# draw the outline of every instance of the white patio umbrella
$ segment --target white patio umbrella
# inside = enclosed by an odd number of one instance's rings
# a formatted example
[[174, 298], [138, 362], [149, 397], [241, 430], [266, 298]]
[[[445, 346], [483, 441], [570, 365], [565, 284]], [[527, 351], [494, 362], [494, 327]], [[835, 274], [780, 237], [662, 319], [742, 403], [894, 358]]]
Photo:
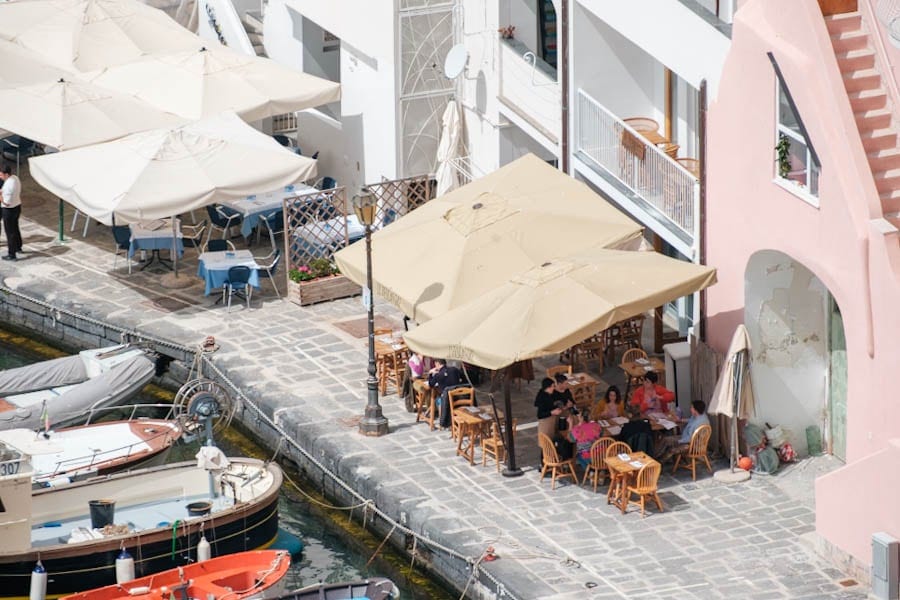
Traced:
[[459, 158], [462, 138], [462, 123], [459, 112], [459, 107], [456, 100], [450, 100], [442, 116], [442, 130], [437, 155], [437, 168], [436, 175], [437, 187], [436, 191], [437, 196], [441, 196], [447, 192], [457, 188], [460, 184], [459, 174], [452, 162]]
[[58, 81], [5, 88], [0, 87], [0, 126], [25, 137], [61, 150], [107, 141], [145, 130], [183, 124], [185, 120], [173, 114], [163, 112], [136, 98], [107, 90], [76, 79], [59, 79]]
[[233, 110], [246, 120], [251, 121], [326, 104], [340, 99], [340, 84], [290, 69], [266, 58], [244, 56], [223, 47], [210, 47], [192, 51], [150, 57], [131, 63], [109, 68], [91, 77], [95, 84], [134, 95], [163, 110], [193, 119], [198, 119], [227, 110]]
[[59, 67], [71, 70], [87, 71], [132, 61], [150, 54], [198, 49], [204, 43], [201, 39], [176, 23], [162, 11], [148, 6], [137, 0], [30, 0], [0, 3], [0, 39], [5, 39], [21, 46], [40, 58]]
[[[0, 36], [0, 86], [11, 87], [18, 85], [52, 81], [71, 75], [68, 71], [50, 64], [35, 57], [33, 53], [24, 48], [6, 40]], [[6, 3], [0, 3], [0, 10]]]
[[240, 198], [264, 190], [274, 189], [315, 177], [317, 161], [291, 153], [270, 137], [249, 126], [231, 112], [174, 128], [142, 132], [112, 141], [30, 159], [31, 173], [38, 183], [85, 213], [107, 225], [111, 224], [114, 213], [120, 221], [131, 222], [164, 218], [202, 207], [213, 202]]
[[[717, 473], [718, 479], [735, 480], [747, 479], [744, 471], [734, 472], [738, 453], [738, 420], [751, 418], [755, 413], [755, 403], [750, 375], [751, 344], [748, 332], [744, 324], [739, 324], [732, 338], [725, 360], [723, 370], [715, 386], [708, 410], [709, 414], [720, 414], [729, 417], [731, 421], [730, 475]], [[739, 479], [732, 479], [732, 475], [739, 475]]]

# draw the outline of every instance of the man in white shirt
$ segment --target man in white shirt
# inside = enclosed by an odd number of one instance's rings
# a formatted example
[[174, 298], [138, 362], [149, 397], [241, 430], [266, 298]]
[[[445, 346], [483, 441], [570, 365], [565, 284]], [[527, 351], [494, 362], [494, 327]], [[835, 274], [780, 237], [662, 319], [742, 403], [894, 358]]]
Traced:
[[12, 174], [11, 167], [5, 163], [0, 169], [0, 179], [3, 183], [0, 193], [0, 207], [2, 207], [2, 221], [7, 240], [8, 255], [2, 257], [3, 260], [17, 261], [16, 254], [22, 251], [22, 240], [18, 222], [21, 211], [21, 202], [20, 198], [21, 188], [21, 183], [18, 177]]

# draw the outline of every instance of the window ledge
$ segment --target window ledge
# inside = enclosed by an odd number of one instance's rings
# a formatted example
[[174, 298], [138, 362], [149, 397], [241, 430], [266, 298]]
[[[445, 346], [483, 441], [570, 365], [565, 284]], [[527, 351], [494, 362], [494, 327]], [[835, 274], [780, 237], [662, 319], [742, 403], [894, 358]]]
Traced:
[[778, 186], [818, 209], [820, 207], [819, 198], [811, 194], [804, 188], [803, 188], [789, 180], [784, 179], [777, 176], [773, 178], [772, 182]]

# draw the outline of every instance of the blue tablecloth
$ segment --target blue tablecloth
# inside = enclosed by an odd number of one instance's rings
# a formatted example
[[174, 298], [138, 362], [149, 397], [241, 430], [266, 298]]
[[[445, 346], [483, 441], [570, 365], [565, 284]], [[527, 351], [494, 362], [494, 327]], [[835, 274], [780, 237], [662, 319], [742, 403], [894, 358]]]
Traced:
[[[171, 235], [168, 237], [139, 238], [132, 237], [129, 249], [129, 258], [133, 257], [136, 251], [141, 250], [172, 250], [172, 239]], [[184, 255], [183, 240], [179, 238], [176, 244], [179, 258]]]
[[281, 211], [285, 199], [314, 190], [316, 188], [303, 184], [294, 184], [284, 188], [236, 200], [222, 202], [222, 205], [242, 215], [241, 232], [244, 238], [249, 238], [253, 230], [258, 224], [261, 218], [273, 213]]
[[233, 266], [247, 266], [251, 268], [249, 284], [258, 289], [260, 288], [258, 266], [248, 250], [239, 250], [234, 252], [209, 252], [199, 255], [198, 274], [205, 282], [205, 295], [210, 295], [214, 289], [221, 289], [228, 277], [228, 270]]

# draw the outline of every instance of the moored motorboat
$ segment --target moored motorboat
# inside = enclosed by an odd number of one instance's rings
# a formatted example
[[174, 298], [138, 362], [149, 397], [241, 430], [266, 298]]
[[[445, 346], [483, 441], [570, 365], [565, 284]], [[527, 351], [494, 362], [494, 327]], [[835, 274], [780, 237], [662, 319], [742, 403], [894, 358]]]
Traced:
[[225, 458], [217, 448], [206, 445], [198, 455], [199, 463], [187, 462], [91, 478], [66, 485], [31, 491], [32, 468], [28, 456], [10, 449], [0, 452], [0, 495], [4, 508], [0, 515], [0, 597], [24, 598], [29, 596], [29, 575], [40, 559], [47, 576], [48, 598], [116, 583], [115, 559], [123, 547], [134, 557], [135, 573], [138, 577], [187, 564], [198, 559], [198, 545], [204, 536], [210, 545], [212, 556], [265, 548], [276, 538], [278, 527], [277, 500], [283, 477], [278, 465], [247, 458]]
[[176, 419], [131, 419], [122, 421], [112, 421], [37, 432], [27, 429], [0, 430], [0, 446], [13, 447], [30, 456], [33, 470], [32, 480], [35, 487], [43, 487], [66, 484], [76, 480], [98, 475], [104, 475], [124, 470], [151, 466], [162, 463], [173, 445], [181, 437], [182, 427]]
[[399, 596], [399, 592], [396, 586], [389, 578], [371, 578], [365, 580], [337, 583], [322, 583], [302, 588], [298, 590], [281, 595], [277, 600], [349, 600], [353, 599], [380, 600], [396, 600]]
[[76, 355], [59, 358], [21, 367], [0, 371], [0, 429], [21, 428], [35, 429], [51, 423], [57, 428], [83, 423], [91, 408], [109, 406], [124, 403], [140, 391], [156, 373], [156, 363], [146, 349], [137, 346], [121, 345], [113, 347], [83, 351]]
[[237, 553], [201, 561], [122, 583], [65, 596], [62, 600], [151, 600], [168, 599], [172, 593], [177, 598], [245, 600], [262, 600], [278, 597], [283, 593], [284, 578], [290, 565], [290, 558], [287, 552], [273, 550], [238, 552]]

